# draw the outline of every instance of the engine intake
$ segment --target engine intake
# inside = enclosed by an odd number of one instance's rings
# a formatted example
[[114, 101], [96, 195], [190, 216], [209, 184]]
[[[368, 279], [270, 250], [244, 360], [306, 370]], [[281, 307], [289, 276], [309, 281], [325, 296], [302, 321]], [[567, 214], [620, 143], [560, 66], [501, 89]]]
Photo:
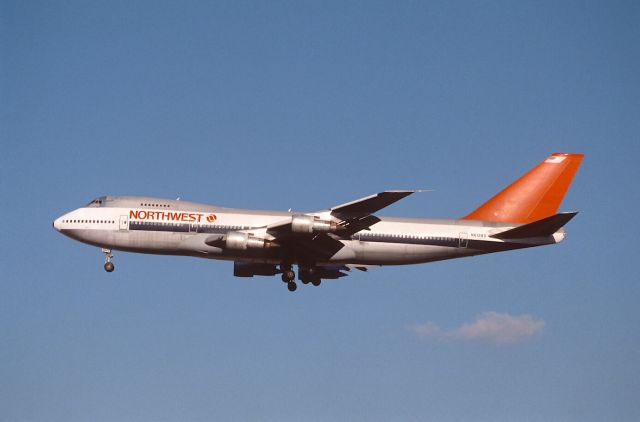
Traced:
[[319, 217], [308, 215], [296, 215], [292, 217], [292, 232], [297, 233], [303, 233], [308, 234], [320, 232], [333, 232], [337, 231], [337, 224], [332, 221], [321, 220]]

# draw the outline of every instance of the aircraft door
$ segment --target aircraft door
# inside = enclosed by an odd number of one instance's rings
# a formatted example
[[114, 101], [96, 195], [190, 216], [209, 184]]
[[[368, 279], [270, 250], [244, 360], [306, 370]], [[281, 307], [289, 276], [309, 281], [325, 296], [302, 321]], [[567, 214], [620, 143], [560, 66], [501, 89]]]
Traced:
[[128, 230], [128, 218], [126, 215], [122, 215], [120, 216], [119, 225], [119, 229], [122, 230]]
[[459, 235], [459, 248], [467, 248], [468, 244], [468, 233], [464, 232], [460, 232]]

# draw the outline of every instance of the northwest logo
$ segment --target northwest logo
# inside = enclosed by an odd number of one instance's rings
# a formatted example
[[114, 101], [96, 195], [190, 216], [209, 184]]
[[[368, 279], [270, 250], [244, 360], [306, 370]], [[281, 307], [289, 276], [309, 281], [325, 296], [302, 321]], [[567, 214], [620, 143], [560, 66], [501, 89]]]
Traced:
[[217, 216], [214, 214], [208, 214], [198, 213], [183, 212], [161, 211], [137, 210], [129, 210], [129, 219], [134, 220], [166, 221], [185, 222], [195, 222], [199, 223], [205, 220], [210, 223], [216, 222]]

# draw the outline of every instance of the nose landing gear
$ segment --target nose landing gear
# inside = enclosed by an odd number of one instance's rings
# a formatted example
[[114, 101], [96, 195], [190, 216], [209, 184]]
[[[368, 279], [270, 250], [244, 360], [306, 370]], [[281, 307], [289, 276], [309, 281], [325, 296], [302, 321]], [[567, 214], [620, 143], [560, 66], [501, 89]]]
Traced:
[[113, 257], [111, 249], [109, 249], [103, 248], [102, 251], [105, 255], [105, 261], [104, 268], [106, 272], [113, 272], [115, 268], [114, 264], [111, 261]]

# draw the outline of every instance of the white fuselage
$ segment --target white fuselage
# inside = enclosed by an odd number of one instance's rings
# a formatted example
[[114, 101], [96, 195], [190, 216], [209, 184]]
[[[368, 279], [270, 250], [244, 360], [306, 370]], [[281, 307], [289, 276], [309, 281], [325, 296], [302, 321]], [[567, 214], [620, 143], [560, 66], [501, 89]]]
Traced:
[[[292, 217], [293, 212], [260, 211], [224, 208], [191, 202], [147, 197], [125, 196], [121, 197], [104, 197], [85, 207], [76, 209], [55, 220], [54, 228], [72, 239], [103, 248], [134, 252], [170, 255], [183, 255], [199, 257], [276, 264], [286, 261], [294, 265], [310, 258], [279, 247], [232, 249], [208, 245], [205, 241], [216, 235], [223, 236], [233, 232], [246, 233], [260, 239], [271, 239], [266, 227]], [[313, 264], [335, 263], [361, 265], [395, 265], [420, 263], [554, 243], [564, 240], [563, 231], [543, 238], [525, 239], [515, 242], [492, 238], [491, 235], [517, 225], [509, 225], [469, 220], [437, 220], [382, 217], [380, 222], [345, 239], [338, 239], [345, 245], [332, 255], [318, 257]], [[330, 219], [328, 210], [309, 214]]]

